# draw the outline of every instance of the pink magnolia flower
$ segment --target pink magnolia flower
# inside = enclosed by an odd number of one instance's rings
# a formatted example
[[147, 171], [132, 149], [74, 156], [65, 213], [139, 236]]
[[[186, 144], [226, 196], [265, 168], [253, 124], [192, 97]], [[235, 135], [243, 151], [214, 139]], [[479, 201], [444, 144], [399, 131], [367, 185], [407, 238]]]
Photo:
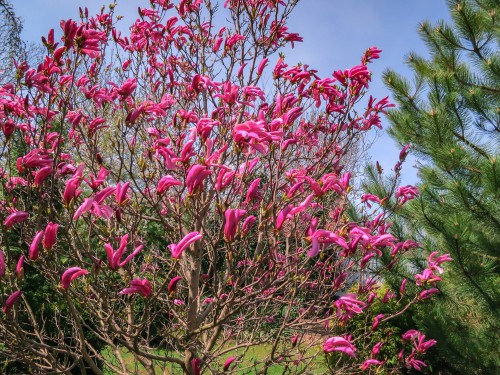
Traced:
[[330, 231], [322, 229], [317, 229], [311, 236], [311, 248], [307, 254], [309, 257], [313, 257], [319, 254], [319, 245], [325, 243], [334, 243], [346, 249], [350, 249], [348, 245], [344, 238]]
[[68, 204], [72, 201], [72, 200], [76, 198], [80, 195], [82, 191], [78, 189], [81, 183], [81, 178], [79, 177], [72, 177], [66, 182], [66, 186], [63, 195], [63, 199], [67, 205]]
[[197, 94], [203, 91], [214, 89], [216, 89], [222, 84], [212, 81], [209, 76], [204, 76], [199, 74], [195, 74], [193, 77], [192, 82], [190, 88], [192, 90]]
[[225, 51], [227, 49], [231, 49], [234, 45], [240, 41], [245, 40], [245, 36], [237, 34], [233, 34], [233, 35], [228, 36], [225, 41], [224, 47]]
[[53, 171], [52, 166], [48, 166], [40, 169], [36, 172], [34, 180], [34, 186], [36, 187], [40, 186], [43, 182], [49, 175], [53, 173]]
[[218, 174], [216, 181], [215, 187], [217, 191], [222, 191], [230, 184], [231, 184], [234, 178], [235, 174], [235, 172], [230, 169], [231, 168], [225, 166], [221, 166], [221, 168]]
[[102, 185], [104, 182], [107, 176], [109, 175], [110, 171], [104, 167], [101, 167], [98, 173], [97, 177], [96, 178], [92, 172], [90, 175], [90, 181], [86, 179], [84, 179], [87, 183], [94, 191], [98, 189], [100, 185]]
[[66, 181], [66, 185], [65, 190], [63, 194], [63, 198], [66, 203], [69, 204], [71, 200], [77, 198], [81, 194], [81, 190], [78, 190], [78, 186], [79, 187], [83, 178], [83, 172], [85, 167], [85, 163], [81, 163], [76, 168], [73, 166], [68, 164], [63, 166], [64, 174], [73, 173], [72, 177]]
[[364, 361], [361, 367], [362, 371], [366, 371], [369, 367], [374, 366], [379, 366], [384, 364], [386, 362], [384, 361], [380, 361], [376, 359], [369, 359]]
[[380, 350], [382, 346], [382, 342], [378, 342], [378, 343], [374, 345], [371, 351], [371, 353], [372, 357], [376, 357], [380, 351]]
[[259, 197], [258, 191], [261, 180], [261, 178], [258, 178], [254, 180], [250, 184], [246, 194], [245, 204], [249, 204], [252, 200]]
[[374, 59], [378, 59], [380, 56], [380, 52], [382, 52], [382, 50], [381, 50], [376, 47], [372, 46], [366, 50], [364, 55], [362, 59], [362, 63], [365, 65], [370, 62]]
[[243, 235], [246, 235], [250, 230], [253, 225], [257, 219], [256, 218], [254, 215], [250, 215], [243, 222], [241, 230]]
[[257, 97], [264, 101], [265, 99], [265, 94], [263, 90], [258, 87], [254, 86], [245, 86], [242, 91], [246, 99], [252, 102], [256, 100]]
[[308, 236], [312, 236], [313, 233], [317, 230], [317, 226], [319, 222], [319, 219], [315, 217], [314, 217], [310, 219], [310, 224], [306, 232], [307, 237]]
[[310, 194], [304, 201], [299, 204], [300, 205], [291, 209], [289, 214], [291, 215], [295, 215], [296, 214], [304, 211], [310, 207], [312, 203], [312, 199], [314, 198], [314, 194]]
[[360, 314], [366, 306], [365, 303], [356, 299], [356, 295], [354, 293], [350, 293], [340, 297], [336, 302], [335, 300], [335, 305], [337, 309], [337, 316], [342, 318], [342, 320], [346, 320], [350, 318], [356, 314]]
[[421, 246], [420, 244], [414, 241], [410, 240], [406, 240], [403, 242], [398, 242], [392, 245], [393, 249], [390, 256], [394, 257], [400, 252], [404, 253], [413, 248], [416, 248]]
[[424, 353], [431, 347], [437, 344], [437, 341], [433, 339], [427, 340], [425, 340], [426, 336], [422, 334], [421, 334], [417, 336], [418, 341], [415, 342], [415, 349], [419, 352], [423, 354]]
[[87, 212], [89, 212], [94, 215], [98, 217], [105, 217], [109, 220], [113, 213], [113, 209], [109, 206], [102, 203], [105, 199], [114, 193], [116, 193], [116, 187], [109, 186], [94, 194], [94, 198], [85, 198], [83, 203], [78, 207], [73, 216], [73, 220], [77, 220], [80, 216]]
[[416, 337], [420, 334], [421, 334], [420, 331], [412, 329], [406, 332], [401, 336], [404, 341], [408, 341]]
[[22, 280], [24, 276], [24, 264], [25, 256], [23, 255], [21, 255], [16, 265], [16, 275], [18, 280]]
[[115, 192], [116, 197], [116, 201], [118, 205], [122, 205], [126, 203], [128, 201], [128, 197], [127, 193], [130, 183], [131, 182], [127, 182], [122, 185], [119, 183], [117, 184]]
[[[78, 208], [75, 212], [73, 218], [74, 221], [78, 220], [79, 217], [85, 213], [88, 212], [98, 217], [104, 217], [109, 220], [114, 212], [110, 206], [103, 204], [98, 203], [101, 197], [103, 196], [99, 193], [109, 192], [108, 188], [107, 188], [100, 192], [95, 195], [95, 199], [89, 198], [85, 198], [84, 201]], [[112, 192], [116, 189], [113, 187], [109, 187]]]
[[372, 326], [372, 330], [375, 330], [378, 326], [380, 322], [380, 320], [384, 318], [385, 316], [385, 314], [378, 314], [374, 319], [373, 325]]
[[12, 189], [17, 186], [28, 186], [28, 182], [24, 179], [20, 177], [10, 177], [8, 180], [6, 186], [8, 190]]
[[265, 117], [263, 111], [260, 110], [257, 121], [251, 120], [234, 126], [233, 131], [233, 138], [235, 142], [247, 145], [264, 155], [268, 150], [268, 143], [274, 141], [280, 141], [284, 133], [280, 130], [267, 131]]
[[193, 371], [193, 375], [200, 375], [202, 362], [200, 358], [194, 357], [190, 362]]
[[168, 289], [169, 294], [171, 294], [174, 292], [175, 292], [178, 282], [182, 279], [180, 276], [176, 276], [172, 278], [169, 283], [168, 286], [167, 291]]
[[372, 194], [366, 194], [362, 196], [361, 201], [362, 203], [366, 203], [369, 209], [370, 207], [371, 209], [371, 204], [368, 202], [372, 202], [381, 203], [381, 199], [378, 197]]
[[418, 371], [422, 371], [423, 368], [428, 366], [424, 362], [415, 358], [414, 353], [413, 353], [407, 358], [406, 363], [406, 367], [409, 369], [413, 368], [414, 369]]
[[438, 253], [439, 252], [432, 252], [429, 257], [428, 260], [428, 268], [431, 270], [437, 270], [439, 274], [443, 274], [443, 270], [440, 266], [441, 264], [445, 262], [451, 261], [453, 260], [449, 254], [445, 254], [437, 257], [438, 258], [435, 258]]
[[225, 362], [223, 367], [223, 371], [225, 372], [229, 370], [230, 365], [232, 364], [235, 359], [235, 357], [229, 357]]
[[410, 144], [408, 144], [404, 146], [399, 155], [399, 159], [400, 161], [404, 161], [408, 153], [409, 147], [410, 149]]
[[356, 348], [350, 343], [348, 339], [341, 337], [336, 336], [329, 338], [324, 342], [323, 346], [323, 350], [328, 353], [335, 351], [342, 352], [354, 358], [356, 356], [355, 351], [356, 353]]
[[[213, 142], [212, 138], [211, 140], [209, 137], [206, 141], [207, 149], [207, 151], [205, 159], [205, 165], [210, 166], [217, 166], [221, 168], [224, 168], [228, 170], [232, 170], [228, 167], [223, 165], [218, 164], [221, 156], [227, 149], [230, 146], [226, 143], [224, 143], [221, 148], [217, 150], [212, 152]], [[245, 164], [247, 163], [242, 163]]]
[[[195, 138], [193, 137], [194, 139], [192, 139], [188, 140], [181, 150], [181, 154], [179, 158], [174, 161], [180, 161], [184, 163], [185, 163], [190, 160], [191, 157], [195, 155], [195, 151], [193, 148], [194, 142], [195, 144]], [[191, 128], [194, 130], [194, 134], [196, 134], [196, 128]]]
[[137, 80], [134, 78], [128, 78], [122, 85], [121, 87], [117, 89], [117, 93], [124, 99], [131, 95], [136, 88], [137, 86]]
[[54, 162], [46, 150], [40, 149], [34, 149], [24, 156], [17, 159], [17, 168], [19, 172], [23, 172], [25, 167], [29, 169], [40, 167], [52, 167]]
[[184, 301], [179, 299], [174, 299], [173, 303], [178, 306], [182, 306], [185, 305]]
[[227, 241], [232, 241], [236, 234], [239, 223], [246, 214], [246, 210], [238, 209], [229, 209], [225, 211], [225, 218], [224, 235]]
[[390, 290], [392, 289], [387, 289], [382, 299], [382, 301], [384, 304], [388, 302], [392, 299], [396, 297], [396, 295], [395, 293]]
[[223, 90], [223, 93], [214, 95], [215, 98], [219, 97], [220, 98], [228, 105], [232, 105], [236, 103], [239, 95], [239, 88], [237, 85], [233, 85], [229, 80], [222, 85]]
[[417, 274], [415, 275], [416, 283], [419, 287], [420, 286], [427, 284], [431, 284], [435, 285], [435, 283], [442, 280], [440, 277], [434, 274], [433, 270], [429, 269], [425, 269], [422, 273], [423, 274]]
[[170, 175], [166, 175], [159, 180], [157, 188], [157, 194], [162, 194], [171, 187], [174, 186], [178, 186], [182, 185], [182, 182], [176, 179], [172, 176]]
[[50, 250], [52, 248], [56, 241], [57, 233], [59, 225], [51, 222], [49, 222], [44, 232], [43, 242], [43, 246], [46, 250]]
[[405, 293], [405, 289], [407, 281], [406, 277], [404, 280], [403, 278], [403, 280], [400, 287], [400, 293], [403, 295]]
[[251, 173], [256, 166], [260, 160], [260, 158], [259, 157], [255, 157], [249, 161], [241, 164], [238, 170], [236, 177], [241, 178]]
[[143, 249], [143, 245], [138, 245], [135, 249], [125, 260], [121, 261], [123, 255], [126, 249], [128, 242], [129, 235], [127, 233], [121, 238], [119, 248], [115, 251], [110, 243], [106, 243], [104, 246], [107, 255], [108, 261], [108, 265], [109, 263], [111, 269], [115, 270], [126, 265], [132, 259]]
[[189, 194], [193, 194], [202, 187], [205, 179], [207, 177], [212, 173], [206, 166], [197, 165], [193, 165], [188, 171], [185, 183]]
[[43, 230], [38, 232], [37, 233], [33, 239], [29, 249], [29, 257], [31, 260], [35, 260], [38, 258], [39, 254], [39, 247], [42, 241], [43, 235], [44, 237], [44, 232]]
[[382, 256], [382, 251], [377, 247], [393, 246], [395, 240], [395, 237], [388, 233], [385, 233], [376, 235], [372, 235], [369, 228], [360, 227], [356, 227], [351, 230], [350, 235], [354, 240], [359, 237], [358, 243], [368, 252], [374, 252], [378, 256]]
[[29, 218], [29, 214], [27, 212], [21, 211], [15, 211], [6, 218], [4, 222], [4, 226], [7, 228], [11, 228], [14, 224], [22, 222]]
[[415, 347], [412, 351], [411, 357], [413, 357], [417, 352], [422, 354], [426, 353], [428, 349], [437, 344], [437, 341], [432, 339], [426, 341], [426, 336], [417, 330], [410, 330], [401, 336], [404, 341], [412, 341]]
[[377, 297], [378, 296], [376, 292], [371, 292], [373, 293], [370, 293], [367, 299], [367, 302], [366, 302], [369, 306]]
[[193, 243], [202, 239], [203, 236], [198, 232], [192, 232], [188, 234], [177, 244], [171, 244], [167, 247], [171, 252], [173, 258], [178, 259], [180, 258], [184, 250], [190, 246]]
[[72, 267], [68, 269], [62, 274], [61, 280], [61, 284], [63, 289], [67, 289], [69, 288], [72, 281], [77, 278], [81, 276], [89, 274], [89, 271], [86, 270], [79, 267]]
[[401, 362], [403, 361], [404, 351], [404, 349], [402, 349], [398, 354], [398, 361]]
[[111, 196], [114, 192], [116, 196], [117, 190], [117, 189], [121, 191], [123, 189], [117, 187], [109, 186], [105, 188], [104, 188], [98, 192], [96, 192], [93, 199], [96, 204], [100, 205], [106, 198], [110, 196]]
[[278, 215], [276, 219], [276, 229], [280, 230], [284, 222], [293, 216], [289, 215], [289, 214], [293, 207], [292, 205], [288, 205], [278, 213]]
[[103, 31], [98, 31], [92, 28], [87, 28], [79, 27], [75, 21], [70, 19], [66, 21], [63, 20], [59, 23], [64, 34], [65, 48], [72, 48], [76, 51], [87, 55], [91, 58], [94, 59], [100, 56], [100, 45], [106, 41], [106, 35]]
[[263, 71], [267, 64], [269, 60], [268, 58], [265, 58], [261, 60], [258, 66], [257, 73], [258, 75], [262, 75]]
[[379, 246], [392, 246], [395, 239], [391, 234], [385, 233], [383, 234], [374, 236], [370, 239], [370, 243], [372, 247]]
[[197, 128], [196, 128], [201, 138], [206, 141], [210, 135], [211, 132], [213, 128], [221, 124], [220, 123], [220, 122], [211, 118], [208, 118], [204, 117], [200, 119], [199, 120], [197, 124]]
[[351, 179], [351, 174], [350, 172], [346, 172], [341, 176], [340, 185], [340, 187], [344, 190], [342, 191], [347, 191], [349, 187], [350, 177]]
[[[345, 71], [344, 74], [351, 80], [350, 87], [368, 87], [368, 83], [371, 79], [371, 74], [365, 65], [359, 65]], [[334, 74], [335, 78], [338, 78], [335, 76]]]
[[152, 288], [150, 283], [149, 280], [145, 279], [134, 279], [130, 282], [130, 286], [127, 288], [125, 288], [118, 293], [122, 295], [133, 294], [140, 294], [146, 298], [150, 296], [152, 292]]
[[98, 131], [96, 130], [104, 129], [109, 127], [110, 126], [106, 125], [106, 121], [105, 119], [101, 117], [97, 117], [89, 123], [87, 128], [88, 130], [89, 135], [92, 136]]
[[218, 51], [222, 43], [223, 39], [224, 38], [217, 38], [214, 42], [214, 44], [212, 50], [215, 54]]
[[418, 187], [408, 185], [406, 186], [401, 186], [397, 188], [395, 196], [399, 201], [400, 206], [409, 200], [410, 200], [414, 199], [419, 193]]
[[17, 291], [13, 292], [7, 299], [3, 308], [4, 313], [7, 314], [8, 314], [11, 309], [16, 301], [18, 300], [22, 293], [21, 289]]

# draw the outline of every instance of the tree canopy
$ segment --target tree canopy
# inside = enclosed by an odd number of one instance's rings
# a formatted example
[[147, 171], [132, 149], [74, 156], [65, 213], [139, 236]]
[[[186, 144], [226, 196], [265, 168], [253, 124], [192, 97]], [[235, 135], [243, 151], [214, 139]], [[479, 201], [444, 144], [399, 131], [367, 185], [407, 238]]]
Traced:
[[499, 274], [500, 224], [500, 171], [499, 162], [500, 130], [500, 13], [499, 2], [495, 0], [454, 0], [448, 2], [452, 20], [450, 24], [443, 22], [433, 26], [426, 22], [421, 24], [419, 33], [428, 47], [429, 58], [410, 53], [408, 63], [414, 74], [412, 81], [392, 71], [386, 72], [384, 77], [399, 106], [388, 113], [391, 126], [389, 133], [402, 144], [410, 144], [418, 162], [420, 195], [401, 210], [406, 232], [411, 231], [416, 239], [430, 248], [450, 253], [454, 260], [450, 265], [450, 274], [441, 287], [443, 294], [433, 302], [432, 308], [418, 312], [418, 319], [425, 332], [440, 342], [433, 362], [435, 369], [448, 369], [453, 372], [466, 373], [491, 373], [498, 368], [500, 283]]

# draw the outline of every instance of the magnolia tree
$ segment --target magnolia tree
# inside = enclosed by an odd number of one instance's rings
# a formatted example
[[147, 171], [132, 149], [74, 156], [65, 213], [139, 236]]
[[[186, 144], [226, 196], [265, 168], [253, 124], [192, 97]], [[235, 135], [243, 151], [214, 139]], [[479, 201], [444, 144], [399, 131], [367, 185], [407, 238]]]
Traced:
[[[274, 0], [254, 1], [229, 0], [219, 5], [199, 0], [172, 3], [168, 0], [152, 0], [149, 9], [141, 9], [126, 35], [117, 29], [113, 6], [93, 17], [81, 9], [81, 21], [61, 21], [61, 29], [42, 38], [48, 54], [37, 69], [16, 61], [16, 80], [0, 88], [1, 155], [1, 211], [2, 223], [0, 259], [0, 353], [10, 372], [124, 374], [136, 372], [157, 373], [175, 369], [191, 374], [231, 371], [264, 372], [276, 365], [289, 372], [302, 372], [326, 352], [328, 366], [339, 373], [426, 366], [421, 357], [435, 343], [415, 330], [377, 340], [377, 330], [408, 307], [435, 294], [440, 264], [449, 258], [433, 256], [425, 273], [410, 281], [421, 287], [408, 304], [399, 303], [405, 290], [378, 292], [388, 268], [374, 267], [381, 254], [390, 254], [396, 263], [408, 249], [419, 246], [388, 234], [390, 209], [376, 196], [363, 196], [365, 202], [377, 201], [385, 209], [361, 222], [350, 221], [346, 213], [352, 184], [347, 166], [354, 145], [363, 133], [381, 125], [379, 116], [389, 104], [387, 99], [365, 99], [371, 76], [367, 66], [381, 51], [372, 47], [365, 52], [360, 65], [323, 79], [306, 65], [289, 66], [283, 55], [276, 56], [280, 48], [303, 40], [287, 28], [286, 21], [297, 1]], [[416, 195], [415, 188], [405, 186], [393, 191], [398, 206]], [[359, 317], [364, 329], [349, 333], [347, 321]], [[389, 343], [401, 350], [398, 360], [383, 351]], [[266, 350], [254, 359], [248, 353], [256, 345]], [[371, 309], [376, 300], [386, 307], [383, 313]]]

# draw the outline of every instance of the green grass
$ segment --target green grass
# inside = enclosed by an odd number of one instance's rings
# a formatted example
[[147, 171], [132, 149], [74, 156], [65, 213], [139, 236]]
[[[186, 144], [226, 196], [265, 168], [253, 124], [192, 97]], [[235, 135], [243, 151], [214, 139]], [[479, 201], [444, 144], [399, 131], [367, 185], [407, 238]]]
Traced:
[[[248, 374], [253, 374], [261, 370], [263, 366], [262, 362], [269, 354], [272, 346], [268, 344], [262, 344], [249, 348], [246, 352], [242, 349], [236, 350], [225, 354], [218, 360], [220, 372], [222, 372], [223, 365], [226, 359], [232, 356], [237, 357], [244, 355], [238, 359], [238, 363], [231, 366], [232, 371], [229, 373], [241, 375]], [[305, 364], [300, 362], [298, 366], [289, 366], [287, 370], [284, 364], [275, 363], [268, 370], [268, 374], [273, 375], [303, 373]], [[132, 354], [123, 349], [121, 353], [126, 364], [127, 369], [130, 373], [141, 374], [146, 374], [145, 369], [140, 363], [136, 362]], [[325, 362], [324, 356], [320, 354], [316, 357], [308, 368], [305, 374], [322, 374], [328, 372], [328, 368]], [[161, 363], [157, 362], [155, 369], [158, 374], [182, 374], [182, 370], [177, 364], [169, 363]], [[103, 354], [107, 359], [118, 365], [118, 361], [110, 350], [106, 350]], [[156, 351], [157, 354], [169, 355], [178, 358], [182, 358], [182, 354], [170, 351]], [[305, 354], [307, 357], [312, 356], [317, 353], [320, 349], [319, 347], [310, 347]], [[104, 372], [110, 375], [114, 373], [109, 370]]]

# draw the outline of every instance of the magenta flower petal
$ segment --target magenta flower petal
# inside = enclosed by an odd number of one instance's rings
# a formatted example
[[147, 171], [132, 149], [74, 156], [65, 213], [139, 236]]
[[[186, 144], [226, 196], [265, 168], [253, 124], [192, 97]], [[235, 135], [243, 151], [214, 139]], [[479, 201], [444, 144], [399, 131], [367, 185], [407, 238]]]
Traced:
[[19, 290], [10, 295], [7, 299], [3, 308], [4, 313], [6, 314], [10, 311], [14, 304], [19, 298], [21, 296], [22, 292], [23, 291]]
[[356, 349], [349, 341], [342, 337], [332, 337], [327, 339], [323, 345], [323, 350], [328, 353], [330, 353], [334, 351], [338, 351], [346, 354], [354, 358], [356, 355]]
[[124, 295], [129, 294], [140, 294], [146, 298], [150, 296], [152, 292], [152, 288], [150, 283], [149, 280], [145, 279], [134, 279], [130, 282], [130, 286], [127, 288], [125, 288], [118, 293]]
[[71, 267], [64, 272], [61, 278], [61, 284], [63, 289], [67, 289], [69, 288], [72, 281], [78, 277], [85, 275], [89, 273], [88, 271], [79, 267]]
[[229, 370], [230, 365], [232, 364], [235, 359], [235, 357], [229, 357], [225, 362], [223, 367], [223, 371], [225, 372]]
[[8, 228], [11, 228], [14, 224], [22, 222], [28, 219], [29, 215], [27, 212], [21, 211], [15, 211], [15, 212], [11, 214], [6, 218], [4, 222], [4, 226]]
[[179, 276], [174, 276], [170, 281], [168, 285], [168, 292], [171, 293], [175, 291], [177, 286], [177, 284], [182, 278]]
[[168, 246], [168, 247], [172, 254], [172, 257], [176, 259], [180, 258], [184, 250], [188, 247], [193, 243], [202, 239], [203, 236], [198, 232], [192, 232], [188, 234], [177, 244], [172, 244]]
[[43, 241], [43, 246], [46, 250], [50, 250], [52, 248], [56, 241], [57, 233], [59, 225], [51, 222], [49, 222], [45, 230]]
[[42, 231], [37, 232], [37, 233], [33, 239], [29, 249], [29, 257], [31, 260], [35, 260], [38, 258], [39, 254], [39, 249], [44, 233], [43, 229]]
[[239, 223], [246, 214], [246, 210], [238, 209], [229, 209], [225, 211], [225, 218], [224, 235], [227, 241], [232, 241], [236, 234]]

